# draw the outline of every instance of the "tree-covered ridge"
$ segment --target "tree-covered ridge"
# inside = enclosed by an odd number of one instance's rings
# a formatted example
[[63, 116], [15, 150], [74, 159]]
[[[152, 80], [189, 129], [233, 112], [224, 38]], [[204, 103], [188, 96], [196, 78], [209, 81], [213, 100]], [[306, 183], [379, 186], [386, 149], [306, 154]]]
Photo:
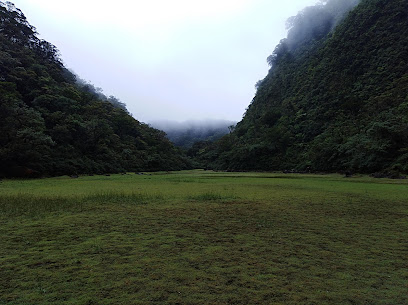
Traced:
[[214, 168], [237, 170], [281, 170], [285, 169], [331, 171], [355, 171], [360, 172], [399, 171], [408, 172], [408, 2], [404, 0], [364, 0], [332, 30], [328, 27], [326, 33], [312, 36], [292, 51], [283, 40], [270, 59], [272, 67], [265, 79], [258, 83], [258, 91], [243, 120], [238, 123], [234, 132], [220, 140], [217, 145], [207, 149], [206, 161]]
[[29, 168], [43, 175], [54, 175], [80, 173], [95, 173], [148, 170], [173, 170], [187, 168], [188, 164], [175, 147], [165, 138], [165, 134], [133, 119], [124, 108], [124, 104], [113, 97], [107, 98], [90, 85], [77, 80], [76, 76], [64, 67], [55, 46], [37, 37], [35, 28], [29, 24], [22, 12], [9, 2], [0, 2], [0, 173], [12, 175], [15, 168]]

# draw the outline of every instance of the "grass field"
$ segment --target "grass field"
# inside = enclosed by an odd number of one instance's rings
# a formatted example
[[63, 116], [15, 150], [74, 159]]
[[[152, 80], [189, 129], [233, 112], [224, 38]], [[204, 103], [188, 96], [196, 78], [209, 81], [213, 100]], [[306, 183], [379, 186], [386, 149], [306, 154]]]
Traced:
[[66, 177], [32, 180], [4, 180], [0, 182], [0, 304], [408, 304], [408, 181], [362, 177], [344, 178], [338, 175], [311, 175], [252, 173], [219, 173], [198, 170], [181, 172], [82, 177], [75, 179]]

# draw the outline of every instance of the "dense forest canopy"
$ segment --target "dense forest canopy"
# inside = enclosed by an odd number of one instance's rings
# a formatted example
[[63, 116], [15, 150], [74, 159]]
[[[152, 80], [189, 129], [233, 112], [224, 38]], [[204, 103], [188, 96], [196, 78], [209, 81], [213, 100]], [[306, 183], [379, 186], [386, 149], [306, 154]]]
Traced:
[[[200, 159], [212, 168], [228, 170], [277, 170], [379, 172], [408, 172], [408, 2], [404, 0], [363, 0], [355, 7], [357, 1], [341, 1], [331, 0], [306, 9], [289, 20], [290, 28], [287, 39], [282, 40], [268, 60], [272, 67], [265, 79], [257, 83], [257, 92], [242, 121], [238, 123], [233, 133], [224, 137], [220, 141], [201, 150]], [[332, 13], [341, 11], [342, 15]], [[339, 4], [343, 9], [338, 11]]]
[[0, 175], [22, 175], [36, 173], [40, 175], [51, 175], [150, 170], [177, 170], [189, 167], [189, 163], [165, 136], [164, 132], [152, 128], [136, 120], [128, 114], [124, 104], [114, 97], [105, 97], [99, 89], [81, 80], [64, 67], [57, 48], [50, 43], [38, 38], [36, 30], [27, 20], [23, 13], [11, 3], [0, 1]]

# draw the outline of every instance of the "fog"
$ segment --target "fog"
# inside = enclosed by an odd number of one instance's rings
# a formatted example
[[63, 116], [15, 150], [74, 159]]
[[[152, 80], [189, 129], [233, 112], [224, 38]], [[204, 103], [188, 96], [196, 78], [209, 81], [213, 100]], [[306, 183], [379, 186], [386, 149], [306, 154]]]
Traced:
[[194, 142], [201, 141], [213, 141], [230, 132], [231, 126], [235, 126], [236, 122], [225, 120], [206, 119], [208, 120], [190, 120], [182, 122], [170, 121], [169, 120], [153, 121], [149, 124], [153, 127], [164, 131], [169, 139], [178, 146], [188, 148], [192, 146]]
[[321, 2], [314, 6], [310, 6], [305, 8], [295, 16], [288, 18], [286, 25], [288, 32], [286, 43], [288, 44], [289, 50], [295, 50], [300, 45], [306, 41], [316, 38], [320, 38], [325, 35], [337, 25], [347, 13], [358, 4], [361, 0], [327, 0]]
[[[114, 96], [126, 105], [135, 118], [147, 123], [159, 120], [174, 120], [179, 121], [208, 119], [208, 118], [239, 121], [255, 94], [254, 84], [266, 75], [269, 68], [266, 60], [280, 40], [286, 36], [285, 22], [288, 17], [294, 16], [305, 7], [315, 5], [317, 0], [290, 0], [279, 2], [267, 0], [218, 0], [196, 1], [178, 0], [170, 1], [162, 0], [140, 1], [118, 0], [114, 2], [105, 0], [77, 0], [65, 1], [43, 0], [14, 0], [15, 5], [22, 10], [30, 23], [36, 27], [40, 37], [57, 46], [64, 64], [88, 83], [94, 84], [106, 96]], [[299, 23], [304, 25], [306, 18], [293, 19], [289, 28], [291, 39], [299, 36]], [[342, 1], [337, 2], [330, 11], [335, 12]]]
[[[359, 0], [324, 0], [312, 6], [307, 6], [296, 15], [287, 19], [286, 24], [288, 31], [287, 37], [281, 40], [272, 53], [267, 59], [268, 64], [273, 68], [278, 63], [281, 56], [289, 53], [295, 56], [298, 47], [314, 40], [318, 40], [324, 37], [332, 31], [339, 22], [346, 17], [349, 12], [361, 1]], [[261, 80], [256, 83], [256, 88], [259, 88], [264, 80]]]
[[177, 131], [189, 129], [203, 130], [207, 129], [226, 128], [229, 126], [237, 124], [236, 122], [227, 120], [207, 119], [203, 120], [189, 120], [181, 122], [168, 120], [154, 120], [150, 122], [151, 126], [164, 131]]

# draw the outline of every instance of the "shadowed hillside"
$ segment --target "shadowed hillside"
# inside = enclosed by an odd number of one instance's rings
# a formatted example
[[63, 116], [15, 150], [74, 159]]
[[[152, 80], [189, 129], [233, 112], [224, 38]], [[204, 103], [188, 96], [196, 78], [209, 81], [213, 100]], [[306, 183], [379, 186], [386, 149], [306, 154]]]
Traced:
[[37, 37], [36, 29], [27, 21], [23, 13], [9, 2], [0, 2], [0, 170], [0, 174], [11, 176], [52, 175], [150, 170], [174, 170], [183, 169], [189, 166], [178, 150], [165, 138], [165, 134], [138, 121], [128, 114], [124, 104], [114, 97], [107, 97], [91, 85], [83, 82], [65, 68], [55, 46]]

